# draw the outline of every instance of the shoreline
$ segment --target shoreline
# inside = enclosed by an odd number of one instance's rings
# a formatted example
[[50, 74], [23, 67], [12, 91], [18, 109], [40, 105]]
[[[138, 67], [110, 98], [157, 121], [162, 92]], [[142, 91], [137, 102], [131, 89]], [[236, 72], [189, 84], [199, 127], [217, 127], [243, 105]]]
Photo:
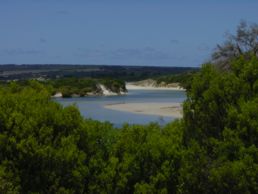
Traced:
[[182, 108], [181, 103], [157, 103], [151, 102], [149, 103], [124, 103], [108, 104], [104, 106], [104, 108], [119, 111], [128, 112], [138, 114], [152, 115], [161, 116], [178, 118], [182, 118]]
[[[127, 82], [126, 85], [126, 90], [168, 90], [181, 91], [185, 91], [185, 89], [181, 87], [177, 86], [178, 87], [163, 87], [145, 86], [140, 86], [133, 83]], [[101, 85], [100, 87], [102, 91], [102, 93], [97, 93], [89, 92], [87, 95], [83, 96], [82, 97], [93, 96], [112, 96], [127, 95], [128, 91], [124, 92], [116, 93], [109, 90], [103, 86]], [[61, 92], [57, 92], [57, 93], [51, 96], [51, 97], [56, 98], [63, 98], [63, 96]], [[80, 95], [78, 94], [72, 94], [71, 97], [81, 97]]]
[[[79, 94], [75, 93], [68, 97], [83, 97], [92, 96], [90, 97], [95, 96], [111, 96], [126, 95], [127, 92], [125, 91], [120, 90], [120, 92], [118, 93], [114, 92], [107, 88], [102, 84], [100, 84], [98, 85], [101, 91], [97, 93], [93, 91], [94, 92], [89, 92], [84, 95], [85, 96], [80, 96]], [[63, 93], [59, 91], [57, 92], [53, 95], [51, 96], [54, 98], [64, 98], [63, 94], [61, 94]]]
[[146, 86], [141, 86], [131, 83], [126, 83], [126, 89], [129, 90], [172, 90], [181, 91], [185, 91], [185, 89], [180, 87], [162, 87]]
[[63, 97], [63, 94], [60, 92], [58, 92], [50, 97], [55, 98], [74, 98], [89, 97], [93, 97], [104, 96], [108, 97], [109, 96], [123, 96], [127, 94], [127, 92], [113, 93], [104, 93], [100, 94], [96, 93], [88, 93], [87, 95], [81, 96], [78, 94], [72, 94], [71, 96], [67, 97]]

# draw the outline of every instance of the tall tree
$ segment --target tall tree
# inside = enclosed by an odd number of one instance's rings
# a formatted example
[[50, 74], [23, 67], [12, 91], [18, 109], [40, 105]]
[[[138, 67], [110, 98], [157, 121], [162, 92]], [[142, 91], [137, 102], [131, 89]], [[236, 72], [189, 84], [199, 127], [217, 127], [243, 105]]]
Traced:
[[234, 58], [247, 53], [252, 54], [256, 56], [258, 56], [258, 25], [256, 24], [249, 24], [243, 21], [238, 25], [235, 36], [234, 34], [228, 34], [227, 37], [226, 41], [222, 44], [218, 44], [216, 49], [212, 56], [212, 61], [220, 68], [226, 70], [230, 69], [230, 61]]

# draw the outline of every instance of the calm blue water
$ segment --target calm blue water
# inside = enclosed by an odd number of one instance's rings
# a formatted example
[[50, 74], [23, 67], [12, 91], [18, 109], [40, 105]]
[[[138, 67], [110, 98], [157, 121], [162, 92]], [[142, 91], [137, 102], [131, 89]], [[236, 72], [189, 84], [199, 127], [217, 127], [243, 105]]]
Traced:
[[121, 126], [125, 123], [134, 124], [146, 124], [150, 122], [157, 122], [162, 125], [167, 123], [173, 120], [173, 117], [164, 117], [158, 116], [137, 114], [107, 109], [103, 107], [107, 104], [122, 103], [128, 103], [151, 102], [182, 102], [186, 99], [184, 91], [160, 90], [129, 90], [127, 95], [121, 96], [102, 96], [92, 97], [70, 98], [57, 98], [54, 100], [65, 106], [69, 105], [74, 104], [78, 107], [81, 113], [84, 117], [102, 121], [108, 121], [112, 123], [117, 127]]

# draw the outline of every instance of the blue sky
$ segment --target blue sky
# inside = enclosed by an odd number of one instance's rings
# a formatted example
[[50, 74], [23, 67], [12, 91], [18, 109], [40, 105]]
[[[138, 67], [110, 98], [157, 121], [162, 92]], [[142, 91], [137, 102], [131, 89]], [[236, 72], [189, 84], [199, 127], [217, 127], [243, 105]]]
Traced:
[[237, 26], [241, 20], [253, 23], [258, 23], [258, 0], [193, 0], [111, 0], [0, 0], [0, 64], [12, 63], [19, 64], [27, 63], [32, 64], [97, 64], [130, 65], [171, 66], [198, 66], [209, 59], [210, 55], [217, 43], [221, 43], [225, 38], [225, 32], [234, 33]]

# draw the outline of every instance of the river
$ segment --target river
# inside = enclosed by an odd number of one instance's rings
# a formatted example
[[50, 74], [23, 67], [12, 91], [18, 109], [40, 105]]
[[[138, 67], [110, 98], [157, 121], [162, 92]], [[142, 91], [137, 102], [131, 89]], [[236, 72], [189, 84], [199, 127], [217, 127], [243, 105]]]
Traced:
[[182, 102], [185, 100], [186, 96], [184, 91], [172, 90], [128, 90], [128, 94], [120, 96], [103, 96], [72, 98], [57, 98], [54, 100], [65, 106], [69, 105], [74, 104], [78, 107], [82, 115], [86, 118], [90, 118], [101, 121], [108, 121], [114, 124], [114, 126], [119, 127], [125, 123], [132, 124], [146, 124], [152, 122], [157, 122], [162, 125], [163, 125], [175, 119], [174, 117], [169, 117], [150, 115], [136, 114], [127, 112], [112, 110], [103, 107], [108, 104], [123, 103], [131, 103], [162, 102], [169, 102], [173, 103], [178, 102]]

